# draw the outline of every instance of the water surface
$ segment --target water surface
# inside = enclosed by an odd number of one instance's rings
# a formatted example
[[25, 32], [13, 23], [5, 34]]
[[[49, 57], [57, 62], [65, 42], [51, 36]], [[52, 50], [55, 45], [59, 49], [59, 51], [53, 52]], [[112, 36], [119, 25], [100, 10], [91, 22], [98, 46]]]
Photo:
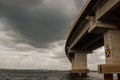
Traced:
[[98, 76], [98, 73], [95, 71], [93, 71], [88, 74], [88, 77], [84, 78], [86, 77], [77, 76], [73, 76], [68, 72], [70, 71], [65, 71], [51, 70], [47, 71], [49, 70], [2, 70], [4, 69], [0, 70], [0, 80], [103, 80], [103, 76], [99, 74]]

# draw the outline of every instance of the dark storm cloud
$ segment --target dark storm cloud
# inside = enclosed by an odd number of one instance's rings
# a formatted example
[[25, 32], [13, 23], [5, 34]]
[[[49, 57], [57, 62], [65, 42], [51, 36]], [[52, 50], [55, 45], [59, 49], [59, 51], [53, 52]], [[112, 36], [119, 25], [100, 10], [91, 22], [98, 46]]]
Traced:
[[[0, 0], [0, 52], [0, 68], [23, 69], [27, 68], [31, 69], [35, 68], [40, 69], [70, 69], [70, 65], [71, 65], [67, 58], [65, 54], [64, 48], [65, 44], [65, 38], [74, 21], [74, 20], [77, 16], [77, 15], [80, 11], [82, 5], [85, 0]], [[100, 62], [104, 60], [104, 58], [103, 54], [99, 54], [104, 50], [100, 49], [101, 51], [96, 51], [99, 53], [94, 52], [95, 54], [87, 56], [89, 60], [88, 63], [90, 66], [90, 68], [94, 68], [95, 65]], [[47, 49], [45, 46], [47, 45]], [[41, 48], [41, 47], [45, 47], [45, 48]], [[96, 59], [96, 63], [94, 62]]]
[[85, 2], [86, 1], [88, 0], [75, 0], [76, 5], [79, 11], [81, 9]]
[[[70, 11], [66, 9], [67, 10], [64, 10], [65, 4], [64, 7], [61, 7], [61, 5], [56, 6], [58, 5], [55, 4], [60, 4], [58, 3], [53, 3], [52, 5], [57, 5], [52, 7], [51, 4], [44, 4], [44, 1], [40, 0], [9, 0], [11, 1], [5, 0], [0, 0], [0, 17], [4, 17], [11, 21], [12, 26], [11, 28], [15, 29], [20, 32], [20, 34], [24, 36], [28, 39], [29, 39], [29, 43], [33, 45], [33, 46], [40, 47], [44, 47], [45, 45], [45, 44], [59, 40], [65, 39], [66, 35], [68, 31], [68, 28], [71, 27], [71, 22], [73, 22], [75, 14], [74, 10], [76, 7], [73, 8], [73, 12], [70, 13]], [[71, 10], [72, 12], [72, 9]]]

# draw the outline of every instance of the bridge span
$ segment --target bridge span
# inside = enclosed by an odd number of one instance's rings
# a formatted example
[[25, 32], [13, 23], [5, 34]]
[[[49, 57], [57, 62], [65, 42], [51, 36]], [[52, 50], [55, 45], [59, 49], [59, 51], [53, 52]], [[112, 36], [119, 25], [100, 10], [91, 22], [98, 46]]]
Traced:
[[99, 64], [98, 67], [98, 73], [104, 74], [104, 80], [113, 80], [113, 74], [117, 74], [118, 76], [118, 80], [120, 80], [120, 0], [87, 0], [80, 13], [75, 21], [69, 34], [67, 39], [65, 49], [67, 57], [68, 57], [72, 64], [72, 68], [71, 73], [81, 73], [84, 77], [89, 71], [89, 69], [87, 67], [87, 55], [88, 53], [92, 53], [92, 51], [102, 46], [105, 46], [105, 52], [106, 64]]

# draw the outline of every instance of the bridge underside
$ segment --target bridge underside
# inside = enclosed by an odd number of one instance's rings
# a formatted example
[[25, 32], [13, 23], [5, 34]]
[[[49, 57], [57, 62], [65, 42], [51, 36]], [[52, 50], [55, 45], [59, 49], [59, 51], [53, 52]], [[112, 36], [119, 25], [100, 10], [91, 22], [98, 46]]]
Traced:
[[120, 54], [120, 33], [120, 0], [88, 0], [81, 11], [78, 17], [74, 23], [69, 35], [67, 39], [65, 49], [67, 57], [68, 57], [72, 64], [72, 71], [73, 73], [77, 72], [82, 73], [86, 73], [88, 72], [87, 65], [87, 57], [86, 55], [96, 49], [102, 46], [105, 46], [106, 64], [102, 65], [99, 65], [98, 68], [99, 73], [103, 73], [105, 74], [104, 76], [105, 80], [112, 80], [113, 77], [111, 77], [113, 73], [117, 73], [118, 75], [118, 80], [120, 80], [120, 74], [119, 76], [120, 70], [120, 58], [119, 60]]
[[86, 51], [90, 52], [102, 46], [104, 46], [104, 36], [103, 36], [105, 32], [109, 31], [107, 30], [119, 29], [120, 27], [120, 9], [119, 11], [120, 7], [120, 1], [118, 0], [114, 1], [116, 0], [92, 0], [90, 1], [88, 0], [83, 8], [83, 10], [81, 10], [81, 12], [77, 19], [73, 25], [73, 27], [68, 37], [66, 44], [66, 54], [69, 56], [76, 52], [82, 51]]
[[104, 45], [103, 40], [104, 42], [103, 37], [103, 35], [101, 34], [97, 34], [89, 33], [85, 35], [82, 39], [83, 40], [79, 40], [76, 44], [72, 49], [72, 50], [79, 51], [91, 51], [95, 49]]

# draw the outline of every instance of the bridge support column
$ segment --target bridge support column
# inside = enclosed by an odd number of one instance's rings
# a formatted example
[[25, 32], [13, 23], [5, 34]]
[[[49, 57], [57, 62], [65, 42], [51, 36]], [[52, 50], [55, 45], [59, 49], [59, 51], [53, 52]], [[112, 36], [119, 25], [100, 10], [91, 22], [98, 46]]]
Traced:
[[87, 73], [90, 71], [87, 69], [87, 54], [85, 53], [75, 53], [74, 56], [74, 58], [72, 58], [72, 68], [71, 73], [74, 74], [81, 74], [81, 76], [86, 77], [87, 77]]
[[103, 73], [104, 75], [104, 80], [113, 80], [113, 74], [117, 74], [118, 76], [118, 80], [120, 80], [120, 74], [119, 76], [120, 70], [120, 31], [118, 30], [111, 30], [107, 32], [104, 34], [104, 40], [105, 52], [106, 60], [106, 64], [104, 64], [98, 65], [98, 71], [99, 73]]

